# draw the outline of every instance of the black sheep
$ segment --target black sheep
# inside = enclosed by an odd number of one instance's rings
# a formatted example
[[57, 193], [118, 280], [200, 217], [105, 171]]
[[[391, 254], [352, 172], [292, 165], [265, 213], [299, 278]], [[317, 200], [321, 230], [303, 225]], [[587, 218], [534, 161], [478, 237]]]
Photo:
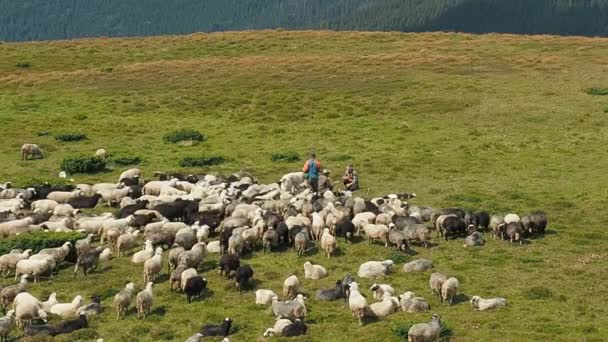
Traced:
[[281, 246], [288, 246], [289, 244], [289, 231], [288, 227], [284, 222], [280, 222], [277, 226], [276, 231], [278, 238], [278, 244]]
[[195, 276], [188, 279], [185, 284], [184, 289], [185, 294], [186, 292], [187, 298], [187, 303], [189, 304], [196, 298], [201, 298], [204, 290], [207, 286], [207, 280], [199, 276]]
[[440, 211], [441, 216], [442, 215], [448, 215], [453, 214], [462, 219], [464, 219], [465, 215], [465, 213], [464, 209], [460, 208], [445, 208]]
[[133, 215], [133, 219], [131, 223], [130, 224], [131, 227], [137, 228], [144, 227], [149, 223], [153, 222], [156, 220], [156, 216], [153, 212], [145, 215]]
[[94, 208], [98, 203], [101, 196], [100, 194], [95, 194], [92, 196], [81, 196], [73, 198], [70, 198], [67, 203], [69, 204], [76, 209], [89, 208]]
[[88, 328], [88, 324], [87, 317], [85, 313], [80, 313], [79, 317], [75, 319], [59, 322], [54, 328], [54, 332], [53, 336], [63, 334], [68, 334], [80, 329]]
[[337, 224], [335, 229], [336, 235], [336, 236], [340, 237], [344, 237], [345, 241], [346, 242], [350, 241], [352, 244], [352, 240], [355, 234], [355, 227], [351, 220], [343, 220]]
[[271, 227], [276, 229], [277, 227], [283, 220], [281, 216], [275, 213], [270, 211], [266, 211], [263, 215], [263, 217], [264, 221], [269, 229]]
[[334, 288], [326, 289], [322, 289], [317, 291], [316, 296], [317, 300], [322, 301], [331, 301], [336, 300], [343, 297], [342, 279], [338, 279], [336, 282], [336, 286]]
[[33, 199], [46, 199], [49, 193], [56, 191], [64, 191], [69, 192], [75, 189], [75, 185], [51, 185], [47, 183], [43, 184], [29, 186], [25, 187], [27, 188], [31, 187], [35, 189], [35, 194]]
[[547, 226], [547, 222], [548, 222], [546, 213], [542, 211], [535, 211], [530, 215], [533, 223], [532, 227], [533, 233], [535, 233], [544, 234]]
[[458, 217], [451, 216], [444, 219], [443, 226], [445, 230], [444, 236], [446, 241], [448, 240], [448, 237], [456, 238], [460, 236], [466, 236], [467, 226], [462, 218]]
[[184, 200], [179, 198], [173, 202], [167, 203], [163, 203], [156, 205], [153, 209], [159, 212], [166, 218], [172, 221], [179, 220], [184, 221], [186, 217], [186, 209], [191, 201]]
[[116, 215], [117, 218], [125, 218], [129, 216], [134, 214], [137, 211], [142, 209], [146, 209], [149, 202], [148, 200], [141, 200], [143, 201], [138, 201], [134, 204], [131, 204], [124, 207], [119, 210]]
[[221, 258], [219, 264], [220, 271], [220, 275], [223, 276], [225, 271], [227, 279], [230, 275], [230, 271], [235, 270], [237, 270], [240, 266], [240, 261], [238, 257], [238, 256], [231, 254], [224, 254]]
[[229, 239], [232, 235], [233, 229], [235, 228], [223, 228], [225, 229], [221, 232], [219, 237], [220, 249], [222, 255], [226, 253], [228, 249], [229, 243]]
[[192, 210], [186, 209], [186, 218], [185, 223], [191, 225], [198, 221], [201, 226], [206, 225], [213, 231], [220, 226], [222, 219], [222, 213], [218, 212], [198, 212], [198, 204], [196, 204], [196, 208]]
[[227, 317], [220, 325], [208, 324], [204, 325], [201, 329], [200, 332], [204, 337], [209, 336], [220, 336], [227, 337], [230, 333], [231, 326], [233, 322], [232, 318]]
[[477, 223], [478, 227], [480, 230], [485, 231], [488, 229], [490, 221], [490, 215], [485, 211], [480, 211], [475, 213], [475, 215], [477, 219]]
[[289, 230], [289, 244], [290, 246], [294, 246], [295, 238], [295, 236], [301, 231], [305, 229], [302, 226], [296, 225], [292, 227]]
[[478, 220], [476, 215], [475, 214], [475, 213], [469, 211], [465, 211], [464, 221], [467, 226], [467, 227], [472, 226], [476, 229], [478, 226]]
[[236, 285], [239, 290], [239, 292], [247, 285], [251, 277], [253, 277], [254, 272], [250, 265], [244, 265], [239, 267], [236, 271], [235, 276]]
[[100, 246], [94, 249], [93, 249], [82, 255], [78, 256], [75, 266], [73, 276], [75, 278], [79, 269], [82, 269], [85, 277], [86, 277], [88, 271], [96, 269], [99, 259], [100, 254], [102, 253], [104, 248]]
[[296, 319], [293, 323], [284, 327], [281, 333], [282, 336], [287, 337], [292, 337], [296, 336], [305, 335], [307, 332], [307, 327], [303, 321], [299, 319]]

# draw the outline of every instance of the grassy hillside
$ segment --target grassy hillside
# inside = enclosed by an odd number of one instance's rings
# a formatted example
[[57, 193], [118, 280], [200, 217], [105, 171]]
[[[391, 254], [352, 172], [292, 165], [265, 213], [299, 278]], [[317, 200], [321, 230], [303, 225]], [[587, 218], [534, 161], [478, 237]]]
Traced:
[[[463, 294], [507, 297], [511, 306], [495, 312], [475, 313], [467, 303], [443, 308], [427, 289], [429, 273], [406, 276], [399, 268], [412, 257], [400, 258], [396, 272], [383, 280], [402, 292], [410, 289], [430, 300], [432, 311], [441, 314], [457, 341], [600, 341], [608, 339], [608, 321], [603, 300], [608, 294], [604, 281], [607, 241], [602, 217], [608, 198], [604, 185], [608, 182], [608, 96], [591, 96], [584, 91], [591, 87], [608, 88], [608, 39], [497, 35], [300, 32], [264, 31], [132, 39], [103, 39], [34, 43], [0, 44], [0, 162], [0, 179], [25, 184], [33, 178], [56, 178], [62, 157], [79, 153], [92, 154], [97, 148], [144, 157], [141, 168], [148, 177], [156, 170], [177, 170], [181, 157], [221, 154], [228, 162], [207, 171], [228, 172], [246, 167], [266, 182], [276, 181], [283, 173], [299, 168], [301, 163], [272, 164], [271, 153], [294, 151], [304, 155], [313, 148], [335, 175], [351, 160], [360, 169], [362, 186], [371, 188], [370, 195], [396, 191], [416, 191], [416, 204], [478, 208], [496, 212], [546, 210], [550, 220], [550, 234], [520, 247], [491, 239], [483, 249], [463, 249], [461, 241], [439, 242], [432, 249], [415, 248], [419, 256], [435, 260], [435, 270], [460, 278]], [[115, 322], [112, 310], [91, 322], [91, 329], [61, 340], [88, 339], [97, 334], [109, 341], [135, 341], [182, 340], [197, 330], [201, 323], [231, 315], [239, 328], [233, 341], [262, 340], [263, 331], [274, 324], [270, 312], [255, 306], [253, 292], [238, 295], [233, 285], [211, 270], [217, 258], [211, 257], [205, 265], [213, 294], [209, 299], [187, 306], [182, 295], [169, 295], [167, 281], [158, 284], [154, 315], [142, 323], [131, 313], [124, 322]], [[309, 300], [310, 335], [299, 340], [397, 340], [391, 329], [409, 323], [429, 320], [430, 314], [395, 314], [384, 320], [359, 328], [343, 303], [321, 303]], [[105, 305], [128, 279], [142, 287], [141, 268], [122, 258], [111, 261], [109, 269], [73, 283], [69, 266], [55, 279], [32, 287], [36, 295], [57, 291], [64, 302], [76, 294], [103, 293]], [[394, 251], [364, 243], [348, 246], [339, 244], [343, 254], [328, 261], [319, 253], [306, 258], [326, 266], [331, 276], [318, 282], [303, 282], [311, 296], [319, 287], [328, 287], [345, 272], [355, 273], [360, 262], [394, 256]], [[258, 287], [279, 290], [284, 278], [294, 271], [303, 278], [302, 262], [293, 252], [261, 256], [261, 252], [245, 261], [253, 266]], [[209, 137], [205, 142], [191, 146], [166, 144], [161, 136], [179, 128], [195, 128]], [[43, 160], [20, 162], [18, 149], [25, 142], [39, 144], [49, 155]], [[65, 132], [84, 132], [89, 138], [83, 142], [59, 143], [52, 136]], [[73, 175], [77, 182], [115, 180], [120, 170], [87, 176]]]

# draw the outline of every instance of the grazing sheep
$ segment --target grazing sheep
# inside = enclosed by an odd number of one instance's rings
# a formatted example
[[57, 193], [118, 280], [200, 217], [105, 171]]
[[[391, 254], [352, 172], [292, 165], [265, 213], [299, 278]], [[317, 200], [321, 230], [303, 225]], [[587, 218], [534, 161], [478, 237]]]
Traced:
[[397, 229], [393, 223], [390, 223], [389, 226], [388, 237], [388, 241], [393, 245], [399, 250], [404, 252], [408, 250], [409, 249], [409, 245], [407, 237], [404, 232], [401, 231]]
[[40, 275], [47, 274], [51, 269], [51, 264], [48, 259], [36, 260], [29, 259], [25, 259], [19, 261], [16, 266], [15, 277], [15, 281], [20, 275], [26, 274], [34, 277], [34, 283], [37, 283], [37, 280]]
[[443, 234], [446, 241], [451, 237], [455, 239], [457, 237], [466, 235], [467, 230], [467, 226], [462, 218], [454, 216], [447, 216], [443, 222]]
[[231, 328], [233, 321], [230, 317], [226, 317], [223, 322], [219, 325], [209, 324], [203, 326], [200, 331], [201, 335], [205, 337], [214, 336], [220, 336], [227, 337], [230, 333]]
[[197, 298], [201, 298], [203, 293], [207, 286], [207, 280], [198, 275], [196, 275], [187, 279], [184, 286], [183, 290], [187, 297], [187, 303], [190, 304], [193, 300]]
[[11, 253], [0, 256], [0, 275], [5, 276], [3, 277], [9, 276], [11, 272], [15, 271], [17, 263], [22, 260], [27, 259], [31, 256], [32, 252], [31, 248], [19, 253]]
[[188, 268], [181, 273], [181, 282], [180, 286], [182, 290], [183, 291], [186, 285], [186, 283], [188, 279], [199, 275], [196, 269], [192, 268]]
[[457, 294], [459, 285], [459, 283], [457, 279], [453, 277], [449, 278], [443, 282], [441, 289], [441, 294], [442, 302], [443, 302], [447, 301], [449, 305], [452, 305], [454, 299]]
[[447, 280], [446, 276], [440, 273], [436, 272], [436, 273], [431, 274], [430, 278], [429, 283], [431, 290], [431, 294], [437, 295], [441, 298], [442, 289], [443, 283]]
[[236, 270], [235, 277], [236, 286], [239, 291], [240, 292], [247, 284], [253, 275], [254, 273], [253, 269], [248, 265], [242, 265]]
[[379, 318], [386, 317], [393, 313], [398, 309], [399, 305], [398, 301], [393, 299], [389, 293], [385, 293], [380, 302], [376, 302], [369, 305], [369, 309], [366, 313], [366, 316], [369, 316]]
[[48, 199], [43, 199], [32, 202], [30, 206], [32, 211], [36, 213], [52, 213], [55, 208], [60, 204], [56, 202], [56, 201]]
[[348, 285], [349, 292], [349, 296], [348, 300], [349, 306], [354, 316], [358, 318], [360, 327], [363, 325], [363, 319], [365, 315], [369, 308], [367, 301], [362, 295], [359, 290], [358, 284], [357, 282], [353, 282]]
[[327, 258], [331, 258], [329, 257], [334, 254], [337, 248], [337, 242], [336, 238], [332, 235], [329, 229], [330, 228], [324, 228], [323, 231], [321, 238], [321, 246], [324, 251]]
[[103, 148], [98, 148], [94, 154], [94, 156], [99, 158], [102, 159], [106, 159], [108, 156], [107, 150]]
[[518, 223], [521, 222], [519, 215], [511, 213], [512, 214], [509, 214], [505, 215], [504, 220], [505, 224], [508, 224], [514, 222]]
[[363, 225], [363, 229], [365, 233], [368, 238], [368, 243], [371, 244], [374, 239], [379, 239], [385, 242], [385, 247], [389, 246], [388, 245], [388, 227], [384, 225], [370, 224]]
[[82, 305], [83, 298], [78, 294], [71, 303], [57, 303], [51, 307], [50, 313], [61, 316], [61, 317], [66, 318], [74, 316], [76, 313], [76, 309]]
[[144, 262], [144, 276], [143, 274], [144, 283], [153, 282], [161, 271], [162, 269], [162, 255], [163, 251], [161, 247], [157, 247], [155, 251], [155, 255], [149, 259]]
[[265, 289], [257, 289], [255, 293], [256, 299], [255, 303], [259, 305], [267, 305], [271, 304], [272, 300], [276, 298], [278, 299], [278, 296], [274, 291]]
[[140, 232], [141, 231], [137, 230], [135, 232], [122, 234], [117, 238], [115, 247], [118, 255], [125, 254], [129, 251], [136, 247], [138, 243], [137, 239]]
[[113, 300], [113, 304], [116, 310], [117, 314], [117, 320], [125, 316], [126, 312], [127, 312], [132, 300], [134, 290], [135, 290], [134, 283], [131, 282], [126, 285], [125, 288], [115, 295]]
[[475, 231], [468, 236], [467, 237], [463, 246], [464, 247], [482, 246], [485, 242], [479, 232]]
[[304, 229], [296, 234], [294, 238], [294, 248], [299, 257], [303, 256], [306, 252], [308, 248], [309, 236], [306, 230]]
[[191, 250], [181, 253], [180, 258], [180, 263], [183, 262], [190, 267], [197, 269], [199, 267], [207, 253], [206, 246], [205, 242], [198, 242], [193, 246]]
[[28, 283], [27, 279], [28, 275], [22, 275], [19, 283], [15, 285], [8, 286], [4, 288], [0, 291], [0, 306], [2, 307], [2, 311], [6, 314], [6, 310], [12, 304], [14, 299], [18, 294], [26, 291]]
[[418, 259], [405, 264], [404, 263], [403, 270], [403, 271], [407, 273], [412, 272], [423, 272], [433, 267], [433, 263], [431, 260], [427, 259]]
[[43, 158], [44, 156], [42, 149], [37, 145], [35, 144], [23, 144], [21, 148], [21, 160], [27, 160], [31, 158]]
[[150, 240], [146, 240], [144, 244], [144, 249], [133, 254], [131, 261], [134, 263], [142, 263], [154, 256], [154, 249], [151, 241]]
[[40, 318], [46, 321], [47, 314], [42, 308], [42, 303], [28, 292], [24, 292], [17, 295], [13, 301], [13, 305], [15, 312], [15, 317], [18, 329], [20, 329], [27, 323], [31, 323], [32, 319]]
[[292, 275], [285, 279], [283, 286], [283, 296], [288, 299], [292, 299], [296, 297], [299, 290], [300, 283], [299, 280], [296, 275]]
[[444, 214], [439, 216], [438, 216], [435, 222], [436, 234], [437, 237], [442, 236], [444, 236], [445, 232], [445, 228], [444, 223], [447, 218], [452, 217], [457, 217], [456, 215], [452, 214]]
[[[405, 227], [403, 231], [406, 238], [410, 241], [416, 241], [421, 243], [425, 248], [429, 247], [430, 236], [430, 232], [428, 228], [423, 224], [417, 224], [413, 225], [409, 225]], [[445, 223], [447, 220], [443, 222]]]
[[5, 316], [1, 317], [0, 318], [0, 340], [4, 342], [9, 340], [8, 337], [15, 325], [15, 310], [11, 310], [7, 312]]
[[267, 249], [271, 252], [273, 247], [277, 247], [279, 242], [279, 238], [276, 231], [273, 227], [269, 227], [269, 229], [262, 235], [263, 249], [264, 253], [265, 253]]
[[386, 293], [387, 293], [391, 295], [392, 296], [395, 292], [395, 290], [390, 285], [386, 284], [378, 284], [374, 283], [370, 288], [370, 292], [371, 290], [373, 293], [373, 298], [377, 300], [381, 301]]
[[174, 241], [176, 245], [184, 247], [187, 250], [191, 249], [198, 241], [196, 234], [196, 228], [190, 227], [186, 227], [181, 229], [176, 233]]
[[420, 297], [416, 297], [414, 293], [409, 291], [399, 295], [400, 304], [402, 311], [410, 313], [417, 313], [424, 312], [430, 310], [430, 306], [424, 298]]
[[[59, 322], [58, 324], [45, 328], [44, 326], [40, 326], [45, 333], [49, 331], [49, 335], [54, 336], [65, 334], [69, 334], [77, 330], [82, 329], [88, 328], [88, 322], [86, 314], [80, 313], [78, 318], [70, 320]], [[35, 326], [31, 326], [27, 328], [32, 328]]]
[[473, 296], [470, 301], [475, 311], [476, 310], [483, 311], [507, 306], [507, 302], [505, 298], [498, 298], [484, 299], [478, 296]]
[[229, 277], [231, 271], [236, 271], [240, 266], [240, 261], [238, 256], [230, 254], [224, 254], [221, 258], [219, 264], [220, 276], [226, 275], [226, 277]]
[[302, 294], [298, 294], [294, 300], [282, 302], [277, 299], [273, 299], [272, 304], [272, 310], [275, 317], [285, 318], [293, 320], [298, 319], [302, 319], [307, 315], [307, 310], [304, 302], [306, 298]]
[[441, 323], [440, 316], [435, 313], [432, 317], [432, 321], [428, 323], [419, 323], [414, 325], [409, 329], [408, 334], [408, 342], [434, 342], [438, 341], [441, 333]]
[[542, 211], [535, 211], [530, 215], [532, 222], [531, 230], [530, 233], [533, 234], [544, 234], [548, 223], [548, 221], [546, 213]]
[[181, 246], [177, 246], [172, 248], [169, 252], [168, 258], [168, 262], [167, 266], [168, 268], [168, 272], [171, 272], [172, 269], [176, 268], [179, 263], [180, 258], [181, 254], [186, 250]]
[[323, 266], [319, 265], [315, 265], [310, 262], [311, 261], [306, 261], [304, 264], [304, 270], [305, 278], [308, 279], [318, 280], [326, 276], [327, 275], [327, 271]]
[[238, 233], [232, 235], [229, 239], [228, 244], [228, 253], [240, 256], [241, 254], [245, 243], [242, 236]]
[[514, 241], [519, 241], [519, 244], [522, 245], [522, 239], [523, 231], [522, 226], [520, 222], [511, 222], [506, 224], [506, 235], [509, 239], [511, 244]]
[[263, 335], [265, 337], [278, 336], [282, 336], [283, 329], [288, 326], [292, 324], [292, 321], [288, 319], [281, 318], [277, 318], [275, 323], [273, 327], [266, 330]]
[[146, 315], [150, 313], [150, 309], [153, 303], [153, 298], [154, 298], [152, 289], [154, 284], [153, 282], [147, 282], [146, 288], [138, 293], [136, 297], [136, 301], [137, 317], [139, 319], [141, 315], [145, 320]]
[[392, 268], [394, 264], [393, 260], [388, 259], [383, 261], [369, 261], [364, 263], [360, 265], [357, 273], [359, 277], [364, 278], [375, 278], [383, 276], [387, 274]]
[[181, 277], [183, 272], [188, 268], [185, 264], [180, 264], [171, 272], [169, 280], [170, 286], [170, 292], [172, 292], [175, 290], [181, 290]]

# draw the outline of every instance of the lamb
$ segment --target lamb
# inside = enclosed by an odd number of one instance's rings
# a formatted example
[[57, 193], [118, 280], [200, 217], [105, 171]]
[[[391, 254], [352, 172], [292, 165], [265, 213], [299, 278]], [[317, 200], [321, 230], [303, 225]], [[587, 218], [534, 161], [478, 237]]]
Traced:
[[42, 303], [37, 299], [27, 292], [24, 292], [17, 295], [13, 301], [13, 305], [15, 312], [16, 323], [18, 328], [22, 328], [25, 323], [31, 323], [32, 319], [40, 318], [46, 321], [47, 314], [42, 308]]
[[40, 199], [42, 200], [38, 200], [31, 203], [31, 210], [36, 213], [52, 213], [57, 206], [60, 204], [56, 202], [56, 201], [48, 199]]
[[484, 299], [478, 296], [473, 296], [470, 301], [474, 309], [475, 310], [482, 311], [494, 309], [499, 307], [503, 307], [507, 306], [507, 302], [505, 298], [498, 298]]
[[53, 213], [54, 216], [76, 216], [80, 211], [79, 209], [75, 209], [72, 205], [65, 203], [64, 204], [60, 204], [54, 208]]
[[5, 341], [9, 341], [8, 337], [15, 324], [15, 310], [11, 310], [7, 312], [5, 316], [1, 317], [0, 318], [0, 340], [4, 342]]
[[150, 313], [150, 309], [153, 303], [153, 297], [154, 299], [152, 288], [154, 284], [153, 282], [148, 282], [145, 289], [139, 292], [136, 297], [136, 301], [137, 317], [139, 319], [141, 315], [144, 320], [149, 313]]
[[219, 325], [207, 324], [201, 328], [200, 333], [203, 337], [214, 336], [220, 336], [227, 337], [230, 333], [231, 328], [233, 321], [230, 317], [226, 317], [223, 322]]
[[5, 276], [5, 277], [15, 270], [17, 263], [22, 260], [27, 259], [31, 256], [32, 252], [31, 248], [19, 253], [11, 253], [0, 256], [0, 275]]
[[276, 298], [278, 300], [278, 296], [274, 291], [270, 290], [262, 289], [257, 289], [255, 293], [256, 299], [255, 303], [259, 305], [267, 305], [271, 304], [272, 300]]
[[137, 230], [131, 233], [126, 233], [119, 236], [116, 241], [116, 250], [119, 256], [123, 253], [123, 254], [131, 250], [137, 246], [137, 238], [140, 232]]
[[198, 275], [188, 278], [184, 286], [183, 290], [187, 296], [187, 303], [189, 304], [196, 298], [201, 298], [204, 290], [207, 286], [207, 280]]
[[389, 246], [388, 245], [388, 227], [384, 225], [368, 224], [363, 225], [363, 229], [368, 239], [370, 245], [374, 239], [379, 239], [385, 242], [385, 247]]
[[25, 259], [19, 261], [16, 266], [15, 276], [15, 280], [23, 274], [26, 274], [34, 277], [34, 283], [37, 283], [37, 280], [40, 275], [46, 274], [50, 271], [51, 267], [51, 263], [47, 259], [37, 260]]
[[131, 261], [134, 263], [143, 263], [154, 255], [154, 249], [151, 241], [147, 240], [146, 240], [144, 245], [144, 249], [133, 254]]
[[131, 282], [126, 285], [125, 288], [115, 295], [113, 300], [113, 304], [116, 309], [117, 315], [117, 321], [122, 317], [124, 317], [132, 300], [135, 285]]
[[161, 247], [157, 247], [155, 251], [155, 255], [149, 259], [144, 262], [144, 283], [147, 283], [151, 281], [154, 281], [162, 269], [162, 255], [163, 251]]
[[277, 318], [275, 323], [273, 327], [266, 330], [263, 335], [265, 337], [269, 337], [277, 335], [278, 336], [282, 336], [282, 331], [283, 333], [284, 328], [292, 324], [292, 321], [288, 319], [281, 318]]
[[27, 277], [29, 276], [25, 274], [22, 275], [19, 283], [15, 285], [8, 286], [4, 288], [0, 291], [0, 305], [2, 308], [3, 312], [6, 312], [6, 309], [12, 304], [15, 297], [20, 293], [25, 292], [28, 284]]
[[511, 244], [514, 241], [519, 241], [519, 244], [522, 245], [522, 239], [523, 231], [522, 226], [520, 222], [511, 222], [506, 224], [506, 234], [509, 239]]
[[44, 156], [42, 149], [36, 144], [31, 144], [27, 143], [29, 144], [23, 144], [21, 148], [21, 160], [27, 160], [31, 158], [38, 158], [42, 159]]
[[433, 342], [438, 341], [441, 333], [441, 323], [440, 316], [435, 313], [432, 317], [432, 321], [428, 323], [419, 323], [414, 325], [409, 329], [408, 334], [408, 342]]
[[218, 267], [219, 265], [220, 272], [220, 276], [223, 276], [225, 272], [226, 277], [230, 277], [230, 272], [234, 270], [235, 272], [240, 266], [240, 261], [238, 256], [230, 254], [224, 254], [221, 258]]
[[416, 297], [414, 293], [409, 291], [399, 295], [400, 304], [402, 311], [410, 313], [417, 313], [424, 312], [430, 310], [430, 306], [424, 298], [420, 297]]
[[369, 311], [366, 312], [366, 316], [376, 317], [379, 318], [386, 317], [395, 312], [399, 308], [399, 303], [391, 297], [391, 294], [385, 293], [380, 302], [372, 303], [369, 307]]
[[193, 246], [191, 250], [183, 252], [180, 256], [180, 262], [185, 262], [185, 264], [189, 266], [197, 269], [202, 262], [207, 253], [206, 246], [205, 242], [198, 242]]
[[328, 259], [335, 253], [337, 246], [337, 241], [335, 237], [331, 234], [329, 228], [323, 228], [323, 233], [321, 237], [321, 246], [325, 253]]
[[76, 198], [82, 195], [82, 191], [79, 189], [75, 189], [69, 192], [65, 191], [54, 191], [48, 194], [46, 198], [49, 200], [53, 200], [59, 204], [66, 203], [72, 198]]
[[480, 246], [484, 244], [485, 242], [479, 232], [475, 231], [476, 232], [471, 233], [465, 240], [463, 247], [467, 247]]
[[279, 239], [278, 235], [276, 231], [273, 227], [269, 227], [269, 229], [262, 235], [263, 249], [264, 253], [265, 253], [267, 249], [271, 252], [273, 247], [277, 247], [278, 245]]
[[375, 278], [383, 276], [387, 274], [392, 268], [394, 264], [393, 260], [388, 259], [383, 261], [369, 261], [361, 264], [358, 270], [358, 276], [362, 278]]
[[447, 277], [440, 273], [436, 272], [430, 275], [429, 285], [431, 289], [431, 294], [438, 295], [441, 299], [442, 288], [443, 284], [447, 279]]
[[327, 275], [327, 271], [323, 266], [319, 265], [315, 265], [310, 262], [311, 261], [306, 261], [304, 264], [304, 270], [305, 278], [308, 279], [318, 280], [326, 276]]
[[453, 277], [451, 277], [444, 281], [441, 288], [441, 294], [442, 302], [447, 301], [449, 305], [452, 305], [455, 297], [458, 291], [459, 283], [457, 279]]
[[367, 301], [362, 295], [359, 290], [358, 284], [357, 282], [353, 282], [348, 285], [349, 292], [349, 296], [348, 300], [349, 306], [354, 316], [358, 318], [360, 327], [363, 325], [363, 319], [365, 316], [366, 312], [368, 312], [369, 308]]
[[301, 319], [305, 317], [307, 313], [307, 310], [304, 302], [306, 298], [302, 294], [298, 294], [294, 300], [290, 301], [281, 302], [277, 299], [273, 299], [272, 304], [272, 309], [273, 313], [276, 317], [285, 318], [293, 320], [297, 319]]
[[245, 287], [254, 273], [253, 269], [248, 265], [241, 265], [236, 271], [235, 275], [236, 287], [238, 288], [239, 292]]
[[418, 259], [405, 264], [404, 263], [403, 270], [403, 271], [407, 273], [412, 272], [422, 272], [427, 270], [433, 267], [433, 263], [431, 260], [427, 259]]
[[283, 286], [283, 296], [288, 299], [292, 299], [296, 297], [299, 289], [300, 284], [299, 280], [296, 275], [292, 275], [285, 279]]
[[52, 306], [50, 312], [51, 313], [65, 318], [74, 316], [76, 313], [76, 309], [82, 305], [83, 298], [78, 294], [71, 303], [58, 303]]
[[307, 231], [304, 229], [296, 234], [294, 238], [294, 248], [299, 257], [303, 256], [306, 253], [308, 245], [309, 239]]
[[371, 290], [373, 293], [373, 298], [377, 300], [381, 301], [386, 293], [390, 294], [392, 296], [395, 292], [395, 291], [390, 285], [386, 284], [378, 284], [374, 283], [370, 288], [370, 292]]

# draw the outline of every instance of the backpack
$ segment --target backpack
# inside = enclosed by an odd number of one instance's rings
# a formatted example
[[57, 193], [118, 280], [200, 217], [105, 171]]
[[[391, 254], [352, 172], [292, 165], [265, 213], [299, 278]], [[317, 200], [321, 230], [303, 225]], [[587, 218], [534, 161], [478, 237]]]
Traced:
[[319, 171], [318, 166], [314, 159], [310, 159], [308, 163], [308, 179], [316, 180], [319, 176]]

